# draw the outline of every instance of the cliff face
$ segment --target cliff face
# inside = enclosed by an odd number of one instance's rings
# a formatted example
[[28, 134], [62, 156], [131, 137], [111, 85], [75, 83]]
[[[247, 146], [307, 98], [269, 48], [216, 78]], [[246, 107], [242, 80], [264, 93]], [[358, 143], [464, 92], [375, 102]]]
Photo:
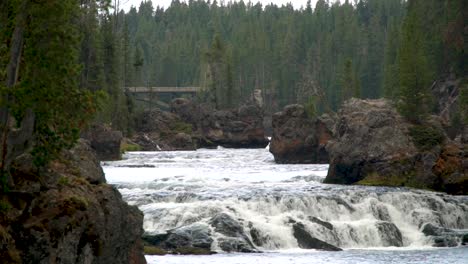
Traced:
[[467, 145], [453, 141], [445, 134], [439, 119], [433, 116], [426, 124], [418, 126], [406, 122], [397, 112], [390, 102], [383, 100], [368, 100], [350, 99], [343, 106], [338, 115], [338, 122], [335, 128], [335, 138], [328, 143], [327, 148], [330, 154], [330, 168], [325, 182], [329, 183], [395, 186], [405, 186], [443, 191], [453, 194], [468, 194], [468, 150]]
[[130, 263], [137, 264], [146, 263], [141, 242], [143, 214], [136, 208], [126, 204], [117, 190], [105, 182], [105, 177], [95, 155], [85, 141], [81, 141], [72, 150], [63, 152], [62, 158], [51, 163], [49, 167], [40, 173], [40, 178], [32, 166], [31, 158], [26, 155], [21, 156], [13, 162], [13, 175], [16, 184], [14, 190], [0, 196], [0, 259], [5, 263]]

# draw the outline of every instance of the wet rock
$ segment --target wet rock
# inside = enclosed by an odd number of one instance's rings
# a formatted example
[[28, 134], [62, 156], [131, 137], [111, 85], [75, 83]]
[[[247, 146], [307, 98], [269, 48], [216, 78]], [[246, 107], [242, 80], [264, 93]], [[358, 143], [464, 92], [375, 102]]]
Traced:
[[422, 229], [422, 233], [427, 236], [440, 236], [444, 234], [453, 232], [453, 230], [436, 226], [430, 223], [428, 223], [424, 225]]
[[401, 232], [395, 224], [388, 222], [380, 222], [376, 224], [376, 226], [382, 239], [383, 245], [384, 246], [389, 247], [387, 246], [402, 247], [403, 245], [403, 241]]
[[212, 218], [209, 223], [213, 226], [215, 231], [229, 237], [236, 237], [245, 235], [244, 230], [240, 223], [235, 220], [230, 216], [229, 215], [224, 213], [220, 213]]
[[258, 252], [253, 244], [247, 236], [242, 225], [227, 214], [221, 213], [212, 218], [209, 222], [212, 227], [213, 225], [214, 231], [225, 236], [225, 237], [218, 239], [218, 243], [222, 250], [229, 252]]
[[456, 237], [450, 236], [448, 237], [436, 237], [434, 240], [434, 244], [431, 246], [438, 247], [456, 247], [459, 245], [457, 240]]
[[331, 119], [327, 117], [325, 122], [320, 118], [313, 118], [308, 116], [303, 106], [298, 104], [286, 106], [283, 111], [273, 115], [272, 123], [273, 131], [272, 140], [270, 146], [270, 152], [274, 155], [276, 163], [310, 163], [325, 164], [329, 162], [328, 152], [325, 147], [332, 136], [332, 132], [329, 125]]
[[468, 232], [466, 235], [465, 233], [462, 237], [462, 243], [460, 244], [464, 245], [468, 245]]
[[91, 147], [94, 149], [99, 160], [102, 161], [121, 160], [121, 153], [120, 148], [123, 137], [122, 132], [113, 130], [111, 128], [99, 124], [95, 124], [82, 133], [82, 137], [90, 142]]
[[227, 238], [222, 238], [218, 239], [218, 244], [221, 249], [226, 252], [232, 252], [251, 253], [255, 253], [260, 252], [257, 250], [244, 239], [240, 238], [230, 237], [225, 237]]
[[305, 226], [301, 223], [298, 222], [293, 224], [293, 234], [297, 241], [300, 248], [307, 249], [315, 249], [329, 251], [341, 251], [343, 250], [333, 245], [327, 243], [312, 236], [306, 231]]
[[251, 227], [250, 230], [250, 235], [254, 244], [261, 247], [262, 246], [266, 244], [267, 240], [268, 239], [264, 237], [259, 230], [253, 227]]
[[461, 230], [454, 230], [447, 228], [445, 228], [431, 224], [432, 223], [428, 223], [423, 226], [421, 231], [427, 236], [433, 238], [433, 247], [455, 247], [461, 245], [466, 245], [468, 241], [468, 232]]
[[192, 252], [196, 251], [200, 253], [205, 251], [208, 255], [211, 251], [211, 247], [213, 240], [211, 237], [211, 231], [207, 225], [199, 224], [193, 224], [191, 225], [182, 227], [174, 229], [168, 231], [164, 234], [150, 235], [147, 234], [143, 236], [143, 239], [147, 244], [173, 253], [187, 252], [191, 251], [187, 249], [193, 249]]
[[308, 218], [309, 222], [310, 221], [320, 225], [330, 230], [333, 230], [333, 225], [331, 223], [324, 221], [323, 221], [316, 217], [310, 216]]

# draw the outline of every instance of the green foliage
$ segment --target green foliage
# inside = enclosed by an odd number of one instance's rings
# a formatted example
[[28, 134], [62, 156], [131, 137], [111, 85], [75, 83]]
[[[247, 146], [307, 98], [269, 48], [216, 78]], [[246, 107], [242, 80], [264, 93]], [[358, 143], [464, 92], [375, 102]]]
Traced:
[[400, 89], [398, 107], [400, 113], [410, 121], [415, 122], [422, 122], [429, 112], [430, 106], [430, 92], [429, 88], [431, 75], [425, 48], [422, 23], [422, 19], [417, 11], [418, 6], [415, 1], [409, 1], [409, 10], [404, 22], [402, 32], [402, 41], [399, 52], [399, 67]]
[[316, 104], [317, 98], [313, 96], [310, 96], [304, 106], [305, 108], [305, 110], [308, 116], [312, 118], [312, 117], [316, 117], [318, 115], [317, 106], [316, 108], [317, 102]]
[[0, 200], [0, 213], [4, 214], [8, 212], [8, 211], [12, 209], [12, 207], [10, 203], [2, 200]]
[[64, 186], [70, 185], [69, 184], [69, 178], [65, 176], [61, 176], [58, 181], [58, 184]]
[[461, 89], [459, 98], [460, 116], [462, 117], [460, 117], [465, 125], [468, 125], [468, 78], [464, 78], [462, 81], [462, 83], [460, 85], [460, 89]]
[[[266, 111], [275, 111], [287, 104], [296, 103], [300, 84], [313, 79], [322, 92], [317, 110], [322, 111], [330, 106], [336, 110], [341, 100], [340, 92], [342, 81], [343, 67], [347, 59], [351, 59], [356, 82], [361, 84], [361, 98], [380, 97], [383, 77], [385, 48], [389, 38], [388, 29], [390, 24], [397, 28], [401, 25], [405, 4], [399, 0], [377, 1], [373, 0], [359, 1], [354, 5], [347, 2], [332, 4], [328, 1], [320, 0], [314, 8], [295, 10], [289, 6], [281, 7], [272, 4], [264, 6], [236, 2], [214, 6], [206, 1], [173, 1], [170, 7], [166, 9], [154, 8], [149, 1], [125, 14], [128, 36], [127, 57], [136, 62], [139, 54], [143, 54], [144, 64], [137, 69], [131, 64], [126, 71], [126, 86], [138, 86], [142, 84], [152, 86], [199, 86], [208, 88], [220, 87], [217, 100], [213, 94], [201, 96], [206, 100], [217, 101], [220, 107], [227, 108], [250, 98], [255, 89], [272, 91], [265, 98]], [[206, 51], [211, 55], [209, 59], [204, 56]], [[221, 43], [215, 43], [217, 34]], [[350, 92], [354, 96], [357, 90]], [[225, 61], [218, 59], [225, 56]]]
[[144, 254], [147, 255], [166, 255], [168, 252], [165, 250], [158, 247], [150, 246], [144, 246]]
[[444, 136], [442, 132], [432, 127], [423, 125], [416, 125], [411, 127], [409, 132], [415, 145], [421, 150], [425, 151], [430, 150], [434, 147], [439, 145], [444, 141]]
[[206, 66], [205, 79], [206, 85], [204, 87], [208, 94], [209, 102], [214, 104], [217, 109], [235, 107], [235, 94], [233, 84], [232, 67], [228, 49], [221, 39], [220, 34], [215, 34], [210, 50], [205, 55], [207, 67]]
[[343, 102], [351, 98], [351, 97], [360, 98], [361, 94], [361, 90], [360, 86], [359, 81], [353, 68], [352, 62], [349, 58], [345, 63], [344, 68], [344, 73], [342, 78], [341, 87], [341, 102]]
[[122, 143], [121, 148], [121, 153], [129, 152], [130, 151], [140, 151], [141, 149], [141, 147], [140, 146], [136, 144], [132, 144], [127, 142], [123, 142], [125, 143]]
[[175, 132], [176, 133], [182, 133], [191, 134], [193, 129], [191, 124], [189, 124], [181, 121], [179, 122], [175, 122], [170, 124], [171, 128], [171, 130]]
[[23, 53], [19, 84], [13, 89], [2, 91], [12, 99], [8, 105], [17, 121], [21, 121], [26, 109], [32, 109], [35, 115], [34, 146], [33, 153], [35, 166], [43, 166], [51, 159], [57, 157], [62, 149], [71, 147], [79, 137], [79, 131], [92, 117], [96, 111], [96, 100], [90, 92], [79, 89], [78, 80], [81, 68], [78, 63], [79, 45], [79, 34], [78, 27], [75, 22], [79, 13], [79, 4], [70, 0], [64, 1], [53, 0], [46, 3], [29, 2], [26, 10], [29, 20], [25, 28]]

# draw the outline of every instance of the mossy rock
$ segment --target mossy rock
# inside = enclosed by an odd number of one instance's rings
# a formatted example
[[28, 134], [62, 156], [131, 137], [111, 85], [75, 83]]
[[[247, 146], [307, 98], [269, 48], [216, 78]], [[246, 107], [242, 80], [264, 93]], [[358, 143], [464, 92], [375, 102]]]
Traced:
[[424, 151], [430, 150], [436, 146], [440, 146], [443, 142], [445, 137], [443, 133], [437, 129], [430, 126], [422, 125], [415, 125], [409, 129], [409, 133], [415, 145], [419, 150]]
[[405, 186], [407, 182], [407, 176], [395, 176], [397, 175], [387, 176], [379, 175], [378, 173], [374, 172], [367, 175], [363, 179], [356, 183], [357, 185], [374, 186], [385, 186], [398, 187]]
[[171, 124], [171, 130], [176, 133], [180, 133], [191, 134], [193, 130], [192, 125], [181, 121], [179, 122], [175, 122]]
[[144, 246], [144, 254], [147, 255], [165, 255], [169, 253], [165, 250], [158, 247], [150, 246]]
[[188, 255], [210, 255], [215, 253], [208, 249], [203, 248], [191, 247], [180, 247], [176, 249], [171, 252], [175, 254]]
[[141, 147], [140, 145], [126, 142], [122, 142], [120, 150], [122, 154], [123, 153], [131, 151], [141, 151]]

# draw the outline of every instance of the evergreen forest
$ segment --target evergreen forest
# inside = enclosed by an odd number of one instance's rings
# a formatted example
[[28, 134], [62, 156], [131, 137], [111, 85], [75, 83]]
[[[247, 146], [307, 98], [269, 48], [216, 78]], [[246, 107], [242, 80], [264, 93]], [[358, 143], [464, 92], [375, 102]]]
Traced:
[[[434, 80], [450, 72], [465, 77], [466, 70], [464, 34], [467, 8], [465, 0], [360, 0], [335, 2], [322, 0], [298, 10], [291, 5], [280, 6], [240, 1], [220, 4], [216, 1], [190, 0], [186, 2], [176, 0], [166, 9], [154, 6], [151, 1], [145, 1], [126, 12], [120, 11], [120, 0], [41, 1], [19, 0], [7, 0], [0, 3], [0, 78], [3, 106], [18, 123], [32, 112], [35, 116], [36, 150], [39, 164], [78, 138], [80, 130], [91, 121], [108, 124], [125, 134], [131, 133], [137, 106], [131, 96], [125, 93], [125, 87], [138, 87], [166, 86], [174, 87], [195, 86], [203, 88], [206, 93], [199, 98], [213, 101], [217, 108], [230, 108], [250, 99], [254, 90], [261, 90], [265, 99], [266, 112], [270, 114], [291, 103], [302, 103], [313, 113], [336, 111], [342, 102], [350, 97], [371, 98], [389, 97], [400, 103], [400, 111], [410, 119], [417, 120], [431, 110], [429, 88]], [[462, 100], [467, 98], [465, 91]]]

